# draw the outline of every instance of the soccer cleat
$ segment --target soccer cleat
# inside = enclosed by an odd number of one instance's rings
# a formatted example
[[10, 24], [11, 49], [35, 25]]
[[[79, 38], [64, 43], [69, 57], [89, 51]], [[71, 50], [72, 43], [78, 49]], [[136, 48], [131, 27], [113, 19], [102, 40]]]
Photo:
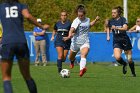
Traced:
[[126, 74], [127, 72], [127, 64], [124, 64], [123, 67], [123, 74]]
[[81, 77], [85, 74], [83, 73], [86, 73], [87, 69], [86, 68], [82, 68], [84, 69], [80, 70], [79, 76]]
[[71, 69], [74, 68], [74, 63], [70, 63], [70, 67]]
[[43, 63], [43, 66], [47, 66], [47, 63]]
[[39, 66], [39, 63], [35, 63], [35, 66]]
[[132, 74], [133, 77], [136, 77], [136, 74]]

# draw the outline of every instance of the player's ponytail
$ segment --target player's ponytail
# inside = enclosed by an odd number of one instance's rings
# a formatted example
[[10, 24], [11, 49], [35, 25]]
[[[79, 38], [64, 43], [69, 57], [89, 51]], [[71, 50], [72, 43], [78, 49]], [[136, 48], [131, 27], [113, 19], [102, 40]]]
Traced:
[[118, 14], [121, 15], [123, 12], [123, 8], [120, 6], [118, 6], [112, 9], [117, 9]]
[[81, 4], [79, 5], [78, 5], [75, 12], [78, 13], [79, 12], [83, 12], [83, 14], [86, 14], [85, 6]]

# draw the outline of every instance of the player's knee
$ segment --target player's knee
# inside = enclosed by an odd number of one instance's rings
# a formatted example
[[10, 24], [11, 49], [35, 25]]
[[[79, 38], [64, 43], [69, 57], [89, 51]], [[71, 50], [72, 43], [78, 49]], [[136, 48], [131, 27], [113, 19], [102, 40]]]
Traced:
[[120, 60], [121, 58], [121, 56], [117, 56], [116, 54], [115, 58], [116, 60]]
[[132, 55], [127, 55], [127, 57], [128, 63], [132, 63]]
[[63, 59], [63, 55], [58, 55], [58, 59]]

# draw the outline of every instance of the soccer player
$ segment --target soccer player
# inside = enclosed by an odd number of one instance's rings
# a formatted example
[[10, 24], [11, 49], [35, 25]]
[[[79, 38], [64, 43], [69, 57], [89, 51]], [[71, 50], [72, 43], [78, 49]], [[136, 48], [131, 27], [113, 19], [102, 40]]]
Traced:
[[2, 25], [3, 29], [2, 46], [2, 54], [1, 52], [2, 58], [1, 65], [2, 77], [3, 81], [4, 93], [13, 93], [11, 81], [11, 75], [12, 67], [14, 56], [16, 56], [19, 65], [20, 71], [24, 79], [25, 80], [28, 87], [30, 93], [37, 93], [37, 90], [36, 85], [32, 77], [31, 76], [29, 66], [30, 62], [29, 59], [29, 51], [24, 33], [23, 22], [23, 17], [27, 18], [30, 21], [37, 26], [43, 29], [46, 29], [47, 27], [47, 25], [42, 26], [41, 24], [37, 23], [36, 19], [30, 14], [26, 5], [22, 4], [17, 0], [3, 0], [3, 3], [0, 4], [0, 18]]
[[64, 11], [62, 11], [60, 15], [61, 17], [60, 16], [60, 21], [59, 21], [55, 24], [54, 29], [51, 40], [52, 42], [54, 39], [55, 34], [56, 36], [56, 38], [54, 43], [57, 50], [58, 56], [57, 61], [58, 73], [59, 71], [59, 74], [62, 69], [62, 61], [63, 63], [66, 59], [68, 52], [70, 48], [71, 41], [70, 39], [65, 41], [64, 42], [63, 37], [67, 37], [68, 36], [71, 25], [71, 23], [67, 18], [67, 13], [64, 9]]
[[112, 19], [109, 20], [107, 34], [107, 40], [110, 40], [109, 32], [112, 31], [113, 33], [113, 41], [114, 55], [115, 59], [116, 57], [117, 62], [123, 65], [123, 74], [126, 74], [127, 72], [127, 64], [123, 59], [121, 56], [123, 50], [124, 50], [129, 64], [129, 66], [131, 70], [133, 77], [136, 77], [134, 63], [132, 59], [132, 47], [131, 42], [126, 32], [128, 28], [128, 24], [126, 19], [120, 15], [123, 13], [123, 9], [119, 6], [112, 9]]
[[140, 18], [137, 18], [136, 22], [136, 26], [135, 24], [131, 29], [130, 27], [129, 32], [140, 32]]
[[75, 57], [79, 50], [81, 53], [80, 67], [80, 71], [79, 76], [82, 77], [87, 70], [86, 65], [86, 58], [88, 54], [90, 46], [89, 42], [89, 38], [88, 33], [90, 29], [90, 27], [91, 27], [98, 21], [99, 17], [97, 15], [96, 19], [91, 22], [90, 23], [90, 18], [87, 18], [86, 15], [86, 11], [84, 5], [78, 5], [78, 7], [76, 9], [77, 18], [74, 20], [71, 26], [70, 33], [69, 31], [69, 35], [68, 37], [64, 37], [64, 40], [68, 40], [68, 39], [72, 38], [72, 42], [71, 45], [69, 58], [71, 62], [70, 64], [70, 68], [73, 68], [74, 66]]

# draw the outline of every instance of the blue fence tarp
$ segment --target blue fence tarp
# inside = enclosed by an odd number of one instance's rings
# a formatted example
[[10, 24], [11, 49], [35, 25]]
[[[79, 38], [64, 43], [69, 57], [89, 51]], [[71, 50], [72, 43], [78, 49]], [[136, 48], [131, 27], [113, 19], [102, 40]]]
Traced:
[[[87, 62], [110, 62], [115, 61], [113, 54], [112, 39], [112, 33], [111, 36], [111, 40], [108, 42], [106, 39], [106, 33], [96, 33], [93, 32], [89, 33], [90, 41], [90, 49], [89, 53], [87, 57]], [[57, 54], [56, 50], [54, 46], [54, 42], [50, 41], [50, 40], [52, 33], [46, 33], [46, 48], [47, 60], [51, 62], [56, 62], [57, 58]], [[128, 33], [128, 34], [131, 39], [131, 40], [133, 47], [133, 57], [134, 61], [140, 61], [140, 33]], [[35, 55], [34, 43], [35, 39], [32, 33], [33, 32], [25, 32], [25, 33], [27, 40], [30, 51], [30, 56], [31, 62], [34, 62], [36, 54]], [[80, 59], [80, 53], [78, 53], [76, 57], [78, 59]], [[124, 54], [124, 51], [122, 54], [122, 58], [123, 56], [126, 60], [126, 58]], [[67, 61], [68, 63], [68, 58]]]

